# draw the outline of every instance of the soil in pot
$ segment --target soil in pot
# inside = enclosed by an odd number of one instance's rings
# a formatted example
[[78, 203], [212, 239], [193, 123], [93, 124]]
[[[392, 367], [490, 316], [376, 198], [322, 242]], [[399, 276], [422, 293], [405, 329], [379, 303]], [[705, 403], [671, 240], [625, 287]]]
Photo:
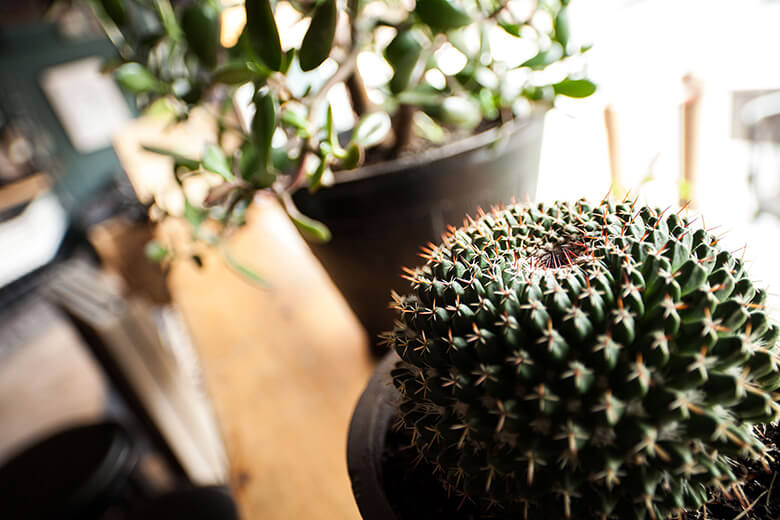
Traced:
[[[424, 518], [428, 520], [475, 520], [479, 519], [516, 520], [522, 517], [522, 513], [491, 510], [457, 496], [448, 496], [436, 479], [433, 467], [423, 460], [418, 460], [416, 450], [409, 448], [410, 440], [404, 432], [399, 432], [392, 429], [388, 430], [382, 461], [382, 474], [386, 496], [398, 520], [410, 520]], [[706, 507], [706, 513], [701, 511], [686, 514], [681, 520], [776, 520], [780, 518], [780, 478], [775, 479], [780, 470], [780, 424], [763, 427], [759, 432], [769, 450], [769, 472], [758, 462], [737, 461], [736, 473], [746, 483], [741, 486], [744, 496], [738, 497], [733, 492], [730, 498], [718, 493]]]

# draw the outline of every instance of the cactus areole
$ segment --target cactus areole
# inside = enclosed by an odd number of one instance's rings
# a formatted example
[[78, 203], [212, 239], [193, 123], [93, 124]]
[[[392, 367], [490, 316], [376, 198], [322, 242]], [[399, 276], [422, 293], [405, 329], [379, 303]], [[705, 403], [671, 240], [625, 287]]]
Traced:
[[732, 457], [762, 458], [766, 448], [753, 434], [753, 424], [777, 420], [779, 408], [772, 393], [780, 386], [777, 341], [780, 328], [769, 320], [763, 306], [767, 294], [748, 278], [742, 261], [720, 247], [716, 238], [680, 212], [675, 213], [629, 203], [592, 205], [583, 200], [528, 207], [514, 205], [471, 219], [445, 237], [442, 244], [424, 249], [425, 265], [406, 273], [413, 289], [408, 296], [392, 295], [400, 318], [385, 339], [402, 358], [391, 374], [401, 397], [398, 426], [408, 432], [419, 455], [433, 466], [442, 484], [457, 499], [484, 503], [485, 507], [517, 513], [517, 518], [665, 519], [681, 511], [697, 509], [706, 502], [709, 489], [729, 489], [735, 481]]

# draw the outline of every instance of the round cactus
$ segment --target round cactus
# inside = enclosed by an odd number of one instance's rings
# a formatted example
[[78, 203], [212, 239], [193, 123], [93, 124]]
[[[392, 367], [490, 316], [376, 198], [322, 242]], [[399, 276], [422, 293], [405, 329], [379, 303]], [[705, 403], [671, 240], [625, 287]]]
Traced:
[[771, 393], [780, 386], [777, 340], [780, 330], [763, 311], [766, 293], [750, 282], [741, 260], [719, 247], [717, 239], [678, 213], [605, 201], [595, 206], [583, 201], [526, 207], [515, 205], [467, 220], [460, 229], [451, 228], [441, 245], [424, 248], [425, 265], [406, 273], [413, 289], [408, 296], [392, 295], [400, 318], [385, 339], [402, 358], [391, 374], [400, 396], [398, 427], [407, 429], [420, 456], [432, 465], [444, 486], [455, 495], [527, 517], [595, 519], [619, 518], [662, 519], [681, 511], [699, 509], [711, 488], [728, 489], [733, 482], [732, 457], [763, 458], [765, 446], [754, 436], [752, 424], [776, 420], [780, 408]]

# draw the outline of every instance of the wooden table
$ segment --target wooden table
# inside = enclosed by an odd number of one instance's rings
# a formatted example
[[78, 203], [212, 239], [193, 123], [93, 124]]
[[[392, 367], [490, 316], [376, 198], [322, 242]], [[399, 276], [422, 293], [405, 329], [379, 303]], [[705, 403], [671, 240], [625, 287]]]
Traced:
[[263, 290], [235, 274], [213, 250], [204, 256], [205, 266], [200, 270], [190, 260], [174, 263], [169, 280], [173, 301], [184, 314], [201, 360], [206, 384], [215, 409], [230, 462], [230, 481], [245, 520], [336, 519], [358, 519], [359, 515], [351, 493], [345, 458], [346, 437], [351, 411], [373, 368], [365, 335], [345, 303], [284, 214], [274, 202], [260, 200], [251, 213], [248, 225], [230, 239], [230, 254], [266, 277], [272, 287]]

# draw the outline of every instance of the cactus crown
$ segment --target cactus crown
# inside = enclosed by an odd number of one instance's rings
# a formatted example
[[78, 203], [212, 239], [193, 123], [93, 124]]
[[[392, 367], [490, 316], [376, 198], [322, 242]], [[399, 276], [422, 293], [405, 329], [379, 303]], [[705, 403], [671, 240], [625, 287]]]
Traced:
[[779, 415], [772, 393], [780, 384], [777, 341], [780, 330], [763, 311], [765, 292], [755, 287], [744, 271], [743, 262], [718, 246], [718, 240], [683, 216], [633, 204], [604, 202], [594, 207], [583, 200], [530, 207], [512, 206], [472, 219], [448, 234], [441, 245], [424, 249], [425, 266], [406, 272], [413, 291], [407, 296], [392, 295], [400, 318], [385, 339], [402, 358], [391, 375], [401, 397], [399, 426], [407, 429], [420, 456], [432, 464], [445, 487], [457, 495], [531, 517], [549, 512], [553, 518], [666, 518], [678, 511], [697, 509], [706, 501], [708, 487], [727, 488], [735, 479], [729, 457], [761, 458], [765, 448], [753, 435], [752, 423], [774, 421]]

